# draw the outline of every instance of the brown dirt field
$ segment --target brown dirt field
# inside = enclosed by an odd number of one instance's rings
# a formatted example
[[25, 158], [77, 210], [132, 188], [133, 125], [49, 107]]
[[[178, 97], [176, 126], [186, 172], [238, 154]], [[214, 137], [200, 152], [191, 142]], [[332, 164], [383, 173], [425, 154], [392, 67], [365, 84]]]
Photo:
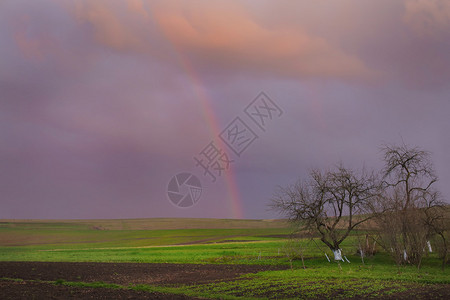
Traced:
[[47, 283], [24, 281], [20, 282], [8, 281], [0, 281], [0, 295], [1, 299], [21, 299], [25, 300], [34, 299], [114, 299], [138, 299], [175, 300], [181, 300], [198, 299], [182, 295], [165, 294], [161, 293], [138, 291], [123, 289], [94, 288], [78, 287], [73, 287], [61, 285], [55, 285]]
[[44, 281], [56, 281], [62, 279], [66, 281], [85, 282], [98, 282], [113, 283], [127, 286], [133, 284], [167, 285], [174, 286], [188, 284], [206, 283], [234, 279], [244, 274], [268, 270], [280, 269], [279, 267], [261, 266], [233, 265], [164, 264], [122, 263], [73, 263], [51, 262], [0, 262], [0, 278], [22, 279], [23, 281], [0, 280], [0, 299], [165, 299], [180, 299], [197, 299], [188, 296], [119, 289], [76, 287], [39, 282], [33, 282], [33, 280]]
[[[59, 280], [79, 282], [99, 282], [112, 283], [127, 286], [131, 284], [147, 284], [155, 286], [173, 286], [208, 283], [219, 281], [233, 280], [244, 274], [253, 273], [268, 270], [276, 270], [281, 268], [274, 266], [236, 265], [163, 264], [125, 263], [76, 263], [54, 262], [0, 262], [0, 298], [5, 299], [164, 299], [197, 299], [188, 296], [139, 291], [124, 289], [77, 287], [51, 284], [43, 281], [55, 281]], [[406, 285], [410, 288], [404, 292], [382, 297], [384, 299], [450, 299], [450, 285]], [[1, 280], [2, 278], [20, 279], [24, 281]], [[273, 298], [277, 296], [270, 292], [265, 297]]]
[[61, 279], [68, 281], [93, 282], [102, 281], [106, 283], [112, 283], [124, 285], [133, 284], [168, 285], [174, 286], [190, 284], [209, 283], [218, 280], [222, 281], [234, 279], [244, 274], [253, 273], [268, 270], [276, 270], [285, 269], [284, 267], [249, 265], [211, 265], [189, 264], [160, 264], [138, 263], [121, 263], [51, 262], [0, 262], [0, 278], [17, 278], [27, 280], [33, 280], [54, 281]]

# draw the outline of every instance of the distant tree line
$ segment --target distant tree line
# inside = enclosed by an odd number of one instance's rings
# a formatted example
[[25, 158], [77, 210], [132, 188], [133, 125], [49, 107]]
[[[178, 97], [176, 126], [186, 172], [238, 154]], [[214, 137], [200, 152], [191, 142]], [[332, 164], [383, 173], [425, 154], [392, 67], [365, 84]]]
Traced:
[[448, 243], [447, 236], [450, 224], [446, 205], [435, 185], [438, 180], [431, 162], [431, 156], [429, 152], [403, 144], [399, 146], [386, 144], [382, 148], [384, 168], [378, 172], [363, 170], [355, 171], [340, 164], [331, 170], [322, 171], [317, 169], [311, 170], [307, 179], [300, 179], [293, 184], [278, 187], [271, 200], [270, 207], [280, 213], [294, 223], [299, 230], [312, 232], [318, 235], [320, 239], [334, 254], [335, 261], [341, 259], [340, 245], [355, 228], [370, 220], [374, 231], [373, 239], [388, 253], [398, 265], [410, 263], [420, 268], [425, 251], [431, 250], [430, 239], [438, 240], [438, 250], [442, 260], [443, 269], [447, 261], [448, 251]]

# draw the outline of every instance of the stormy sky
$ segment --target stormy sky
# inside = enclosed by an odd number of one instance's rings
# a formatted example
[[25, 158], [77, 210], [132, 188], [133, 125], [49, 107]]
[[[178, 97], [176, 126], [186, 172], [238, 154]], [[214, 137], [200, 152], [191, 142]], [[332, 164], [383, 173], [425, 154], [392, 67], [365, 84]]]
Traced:
[[[446, 198], [450, 199], [450, 1], [428, 0], [253, 1], [47, 0], [1, 0], [0, 5], [0, 218], [132, 218], [155, 217], [272, 218], [279, 216], [268, 210], [267, 204], [277, 185], [285, 185], [305, 176], [311, 168], [327, 169], [340, 162], [351, 168], [381, 169], [380, 145], [404, 143], [430, 151], [440, 181], [437, 186]], [[179, 195], [191, 195], [193, 206], [173, 204], [168, 195], [171, 179], [179, 173], [187, 173], [198, 179], [201, 185], [178, 182]]]

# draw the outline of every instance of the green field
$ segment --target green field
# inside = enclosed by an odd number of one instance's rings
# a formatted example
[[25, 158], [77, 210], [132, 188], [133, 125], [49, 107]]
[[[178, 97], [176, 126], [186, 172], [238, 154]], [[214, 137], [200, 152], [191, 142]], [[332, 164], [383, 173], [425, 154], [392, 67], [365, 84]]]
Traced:
[[[130, 262], [165, 263], [234, 264], [289, 265], [289, 261], [284, 252], [287, 239], [292, 230], [284, 220], [228, 220], [206, 219], [135, 219], [133, 220], [66, 220], [62, 221], [32, 220], [0, 220], [0, 261]], [[346, 240], [342, 248], [350, 263], [341, 263], [341, 269], [337, 264], [326, 259], [325, 254], [332, 255], [318, 240], [303, 239], [299, 242], [304, 254], [306, 269], [303, 269], [301, 259], [293, 260], [293, 270], [263, 272], [245, 276], [238, 280], [209, 284], [175, 287], [135, 286], [127, 288], [178, 293], [209, 298], [265, 298], [269, 291], [281, 298], [298, 297], [298, 290], [305, 297], [341, 295], [343, 297], [374, 296], [385, 296], [416, 288], [450, 284], [450, 270], [441, 271], [441, 262], [435, 253], [428, 254], [424, 261], [420, 270], [412, 266], [397, 267], [382, 250], [374, 256], [365, 258], [364, 265], [356, 252], [358, 243], [357, 235], [352, 235]]]

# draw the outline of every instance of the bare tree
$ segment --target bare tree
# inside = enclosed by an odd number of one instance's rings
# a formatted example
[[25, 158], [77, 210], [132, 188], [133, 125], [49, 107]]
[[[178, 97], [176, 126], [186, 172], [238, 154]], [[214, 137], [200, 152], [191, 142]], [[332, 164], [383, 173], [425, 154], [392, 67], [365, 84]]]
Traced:
[[383, 171], [384, 179], [383, 183], [388, 187], [399, 187], [404, 194], [401, 203], [403, 211], [413, 207], [423, 206], [430, 201], [436, 201], [437, 198], [433, 196], [438, 193], [432, 189], [432, 186], [438, 179], [434, 171], [430, 158], [430, 153], [417, 148], [410, 148], [404, 144], [400, 146], [385, 145], [382, 149], [384, 154], [385, 167]]
[[271, 201], [271, 207], [279, 212], [297, 224], [300, 228], [318, 233], [322, 241], [335, 255], [336, 260], [340, 255], [340, 245], [354, 228], [372, 217], [368, 213], [372, 198], [377, 194], [378, 186], [374, 175], [362, 171], [359, 175], [341, 165], [334, 171], [321, 172], [317, 170], [310, 171], [309, 180], [303, 181], [299, 180], [294, 184], [283, 187], [279, 187]]
[[385, 167], [383, 171], [383, 191], [382, 196], [378, 198], [379, 202], [378, 209], [383, 212], [376, 214], [380, 231], [379, 240], [381, 244], [394, 258], [397, 264], [408, 262], [415, 264], [420, 267], [424, 251], [431, 236], [436, 233], [437, 221], [440, 217], [438, 208], [442, 205], [439, 194], [434, 188], [434, 184], [438, 179], [434, 171], [430, 158], [430, 153], [417, 148], [411, 148], [404, 144], [400, 146], [387, 145], [382, 148], [384, 155]]

